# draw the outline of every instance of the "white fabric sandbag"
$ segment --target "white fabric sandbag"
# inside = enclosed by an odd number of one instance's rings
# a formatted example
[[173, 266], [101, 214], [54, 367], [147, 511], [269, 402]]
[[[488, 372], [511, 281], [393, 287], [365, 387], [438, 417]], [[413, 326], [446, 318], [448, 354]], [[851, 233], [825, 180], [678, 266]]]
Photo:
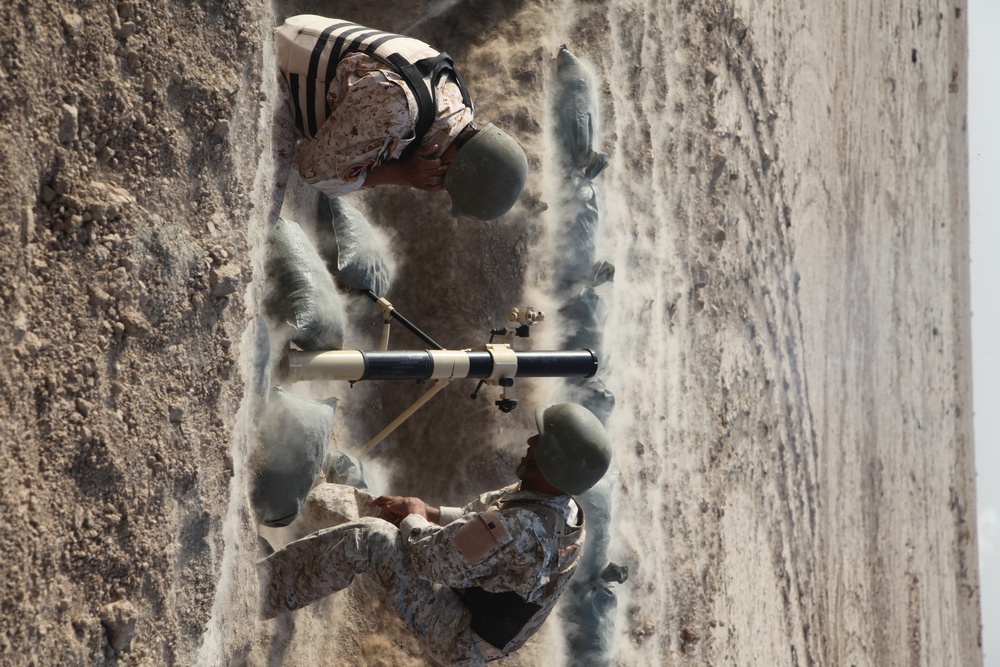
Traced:
[[375, 229], [359, 211], [340, 198], [320, 198], [319, 213], [315, 232], [318, 250], [338, 285], [343, 289], [370, 290], [381, 297], [388, 293], [395, 268], [387, 239], [379, 230]]
[[250, 458], [251, 481], [250, 498], [258, 523], [268, 526], [286, 526], [294, 519], [321, 471], [328, 444], [333, 432], [337, 402], [335, 398], [317, 401], [292, 395], [280, 388], [274, 388], [260, 418], [254, 446]]
[[557, 56], [556, 94], [554, 100], [557, 136], [562, 144], [561, 156], [568, 161], [570, 168], [580, 170], [587, 179], [592, 180], [607, 166], [606, 156], [594, 150], [593, 145], [596, 135], [597, 102], [593, 83], [589, 73], [580, 60], [563, 44]]
[[295, 222], [279, 218], [268, 236], [265, 270], [266, 284], [263, 302], [263, 312], [268, 322], [279, 334], [292, 341], [303, 350], [312, 351], [342, 349], [344, 337], [344, 314], [340, 296], [321, 258], [299, 225]]
[[564, 181], [565, 195], [560, 209], [566, 217], [566, 222], [560, 226], [559, 251], [560, 260], [554, 264], [556, 289], [560, 296], [568, 289], [574, 288], [583, 278], [589, 274], [596, 261], [596, 239], [599, 223], [599, 214], [596, 188], [588, 181], [578, 175]]

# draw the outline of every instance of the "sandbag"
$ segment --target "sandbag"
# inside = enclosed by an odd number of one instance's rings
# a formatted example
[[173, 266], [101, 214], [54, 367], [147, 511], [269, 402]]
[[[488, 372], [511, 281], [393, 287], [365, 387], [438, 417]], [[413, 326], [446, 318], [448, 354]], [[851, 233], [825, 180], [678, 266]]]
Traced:
[[344, 337], [344, 313], [340, 297], [323, 261], [298, 224], [280, 217], [269, 233], [265, 266], [266, 280], [262, 309], [268, 324], [274, 328], [276, 333], [292, 341], [302, 349], [308, 351], [342, 349]]
[[557, 68], [555, 106], [554, 112], [558, 137], [570, 168], [580, 170], [591, 181], [607, 166], [606, 156], [593, 150], [593, 144], [597, 130], [595, 120], [597, 116], [596, 99], [590, 75], [578, 59], [562, 44], [556, 59]]
[[566, 182], [567, 194], [562, 201], [561, 210], [566, 217], [566, 222], [562, 225], [558, 243], [560, 261], [555, 264], [556, 291], [559, 296], [589, 274], [596, 260], [596, 238], [599, 221], [599, 215], [596, 190], [592, 184], [581, 176], [575, 176]]
[[616, 629], [615, 620], [617, 609], [617, 593], [613, 584], [600, 578], [580, 580], [574, 579], [564, 598], [564, 605], [561, 612], [568, 650], [572, 664], [596, 667], [611, 664]]
[[615, 408], [615, 396], [607, 387], [604, 380], [610, 373], [609, 358], [604, 354], [603, 341], [608, 309], [605, 298], [596, 289], [614, 278], [614, 265], [608, 262], [599, 262], [592, 267], [591, 278], [580, 287], [575, 295], [566, 300], [558, 312], [568, 334], [561, 344], [565, 349], [589, 349], [594, 351], [602, 361], [597, 376], [589, 378], [569, 378], [565, 381], [573, 390], [569, 399], [585, 406], [605, 423]]
[[581, 579], [589, 579], [599, 576], [607, 560], [610, 544], [611, 530], [612, 503], [614, 491], [620, 480], [620, 473], [616, 468], [606, 474], [599, 482], [585, 492], [573, 496], [583, 509], [586, 522], [586, 536], [583, 555], [574, 577]]
[[311, 490], [294, 525], [298, 532], [305, 534], [355, 521], [360, 518], [378, 516], [381, 509], [369, 504], [375, 496], [355, 487], [334, 483], [319, 483]]
[[603, 376], [610, 375], [607, 369], [608, 365], [605, 357], [605, 363], [602, 364], [597, 376], [590, 378], [569, 378], [566, 384], [573, 385], [573, 389], [570, 400], [584, 406], [598, 417], [602, 422], [606, 422], [611, 415], [615, 407], [616, 401], [614, 394], [607, 386]]
[[617, 599], [615, 584], [624, 581], [628, 575], [628, 570], [607, 561], [611, 535], [612, 497], [620, 476], [617, 470], [609, 473], [591, 489], [575, 497], [582, 507], [586, 518], [586, 537], [582, 559], [564, 597], [561, 615], [573, 664], [598, 665], [610, 664], [614, 640]]
[[558, 312], [563, 323], [563, 328], [569, 333], [563, 343], [564, 347], [568, 349], [585, 348], [600, 353], [602, 349], [604, 329], [608, 312], [604, 297], [596, 289], [614, 278], [614, 265], [608, 262], [599, 262], [592, 267], [591, 278], [583, 283], [576, 293], [565, 301]]
[[263, 410], [262, 406], [266, 403], [271, 386], [272, 372], [270, 361], [271, 357], [271, 341], [267, 325], [262, 316], [256, 316], [253, 320], [251, 326], [251, 375], [246, 384], [251, 401], [252, 414], [259, 414]]
[[292, 395], [279, 387], [272, 391], [262, 414], [257, 421], [259, 425], [250, 458], [251, 483], [250, 501], [258, 522], [266, 526], [285, 526], [293, 521], [321, 470], [328, 443], [332, 435], [336, 411], [336, 399], [317, 401]]
[[345, 485], [364, 490], [369, 489], [369, 484], [364, 465], [358, 458], [340, 451], [335, 451], [327, 454], [324, 460], [323, 469], [328, 483]]
[[370, 290], [380, 297], [388, 294], [394, 269], [388, 242], [384, 235], [373, 227], [360, 212], [342, 199], [321, 197], [315, 232], [318, 251], [337, 284], [343, 289]]

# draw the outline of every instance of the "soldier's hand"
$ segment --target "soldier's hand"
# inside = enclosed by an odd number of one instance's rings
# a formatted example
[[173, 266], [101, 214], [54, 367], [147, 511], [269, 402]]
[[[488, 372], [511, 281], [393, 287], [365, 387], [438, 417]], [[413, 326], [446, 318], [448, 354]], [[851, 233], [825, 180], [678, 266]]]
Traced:
[[442, 163], [441, 159], [434, 156], [440, 150], [437, 144], [418, 149], [403, 162], [402, 166], [411, 187], [429, 191], [439, 191], [444, 189], [444, 176], [449, 166]]
[[425, 518], [428, 518], [427, 505], [420, 499], [415, 497], [381, 496], [368, 503], [372, 506], [381, 508], [378, 517], [397, 526], [407, 516], [411, 514], [417, 514]]

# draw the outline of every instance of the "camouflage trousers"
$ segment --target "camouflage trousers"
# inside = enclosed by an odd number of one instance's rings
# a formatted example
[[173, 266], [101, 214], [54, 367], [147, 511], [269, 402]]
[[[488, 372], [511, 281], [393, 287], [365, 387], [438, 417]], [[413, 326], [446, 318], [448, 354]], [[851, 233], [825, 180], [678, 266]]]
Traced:
[[420, 578], [411, 568], [399, 529], [382, 519], [363, 517], [355, 521], [318, 531], [288, 544], [258, 564], [262, 595], [262, 615], [266, 618], [301, 608], [348, 586], [358, 573], [371, 577], [381, 585], [398, 615], [420, 638], [436, 659], [446, 665], [476, 666], [486, 664], [470, 628], [471, 617], [460, 596], [451, 588]]

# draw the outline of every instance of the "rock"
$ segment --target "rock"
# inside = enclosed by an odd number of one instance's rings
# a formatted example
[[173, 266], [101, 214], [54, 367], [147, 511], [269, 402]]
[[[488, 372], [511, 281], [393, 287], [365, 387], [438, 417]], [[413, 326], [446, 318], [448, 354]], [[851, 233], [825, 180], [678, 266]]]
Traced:
[[[122, 209], [136, 201], [135, 197], [128, 191], [122, 188], [101, 182], [91, 182], [89, 187], [92, 191], [92, 202], [101, 203], [101, 208], [95, 212], [103, 212], [103, 217], [109, 220], [113, 220], [118, 217]], [[111, 153], [108, 157], [109, 161], [115, 153], [109, 149]]]
[[224, 119], [219, 119], [215, 125], [212, 131], [214, 135], [220, 138], [226, 138], [230, 131], [230, 124], [228, 120]]
[[65, 195], [71, 190], [71, 183], [69, 179], [60, 174], [53, 177], [52, 183], [52, 187], [57, 195]]
[[99, 613], [99, 617], [107, 632], [109, 644], [119, 653], [131, 643], [135, 635], [137, 615], [135, 607], [127, 600], [120, 600], [103, 606]]
[[59, 141], [63, 144], [69, 144], [77, 138], [78, 132], [78, 111], [75, 106], [64, 103], [60, 105], [61, 115], [58, 134]]
[[68, 12], [61, 16], [62, 24], [67, 33], [71, 36], [75, 36], [81, 32], [84, 24], [84, 20], [79, 14]]
[[212, 296], [221, 297], [236, 292], [239, 288], [241, 280], [240, 270], [237, 265], [231, 264], [217, 268], [213, 268], [210, 272], [209, 276], [210, 292]]
[[43, 344], [36, 334], [30, 331], [27, 331], [23, 334], [21, 347], [24, 353], [24, 356], [31, 357], [35, 356], [42, 349]]
[[29, 330], [28, 328], [27, 319], [23, 313], [16, 316], [13, 322], [13, 332], [15, 344], [21, 342], [26, 334]]
[[136, 24], [131, 21], [127, 21], [122, 24], [120, 29], [118, 32], [119, 39], [126, 40], [134, 34], [136, 30]]
[[711, 85], [715, 81], [719, 74], [717, 69], [714, 65], [710, 64], [705, 67], [704, 73], [704, 80], [706, 84]]
[[145, 316], [133, 307], [127, 307], [119, 314], [119, 320], [123, 327], [123, 331], [129, 335], [136, 338], [142, 338], [148, 335], [151, 330], [149, 323]]
[[75, 400], [75, 405], [76, 411], [84, 417], [88, 417], [92, 410], [92, 405], [88, 402], [80, 397]]
[[179, 406], [171, 406], [169, 413], [169, 420], [171, 423], [178, 424], [182, 422], [184, 418], [185, 412], [184, 408]]
[[101, 310], [114, 301], [113, 297], [100, 287], [96, 285], [91, 285], [90, 289], [89, 304]]

